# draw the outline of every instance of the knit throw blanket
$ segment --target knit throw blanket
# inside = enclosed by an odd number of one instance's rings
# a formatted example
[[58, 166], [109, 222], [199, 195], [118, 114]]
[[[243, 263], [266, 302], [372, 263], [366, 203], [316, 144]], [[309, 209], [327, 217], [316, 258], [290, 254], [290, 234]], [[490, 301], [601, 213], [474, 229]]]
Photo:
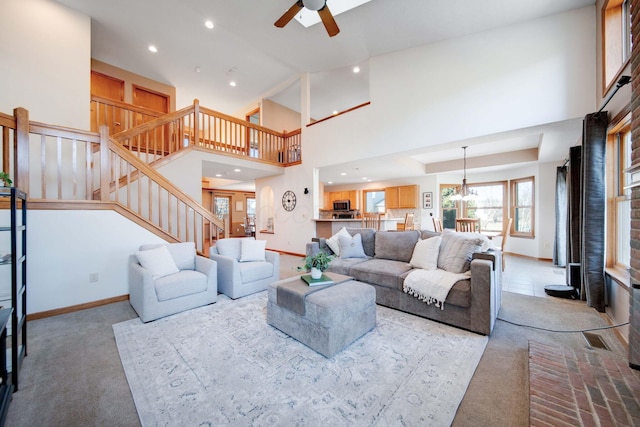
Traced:
[[471, 275], [470, 271], [460, 274], [452, 273], [441, 269], [431, 270], [415, 269], [408, 274], [404, 281], [403, 288], [404, 292], [417, 298], [429, 304], [433, 303], [442, 310], [444, 309], [444, 303], [450, 290], [457, 281], [469, 279]]

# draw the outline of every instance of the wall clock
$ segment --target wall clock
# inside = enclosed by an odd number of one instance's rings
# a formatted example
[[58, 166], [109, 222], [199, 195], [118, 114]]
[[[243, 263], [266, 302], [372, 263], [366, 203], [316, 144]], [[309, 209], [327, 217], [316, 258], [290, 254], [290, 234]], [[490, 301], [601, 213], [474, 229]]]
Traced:
[[293, 211], [296, 205], [296, 196], [294, 192], [289, 190], [283, 194], [282, 201], [283, 208], [287, 211]]

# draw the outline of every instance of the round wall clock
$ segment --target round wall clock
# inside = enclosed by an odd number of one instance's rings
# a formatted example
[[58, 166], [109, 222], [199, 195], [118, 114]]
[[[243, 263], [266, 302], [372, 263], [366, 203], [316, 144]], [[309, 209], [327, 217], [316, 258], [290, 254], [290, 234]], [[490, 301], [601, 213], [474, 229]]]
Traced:
[[293, 211], [296, 205], [296, 196], [294, 192], [289, 190], [283, 194], [282, 201], [283, 208], [287, 211]]

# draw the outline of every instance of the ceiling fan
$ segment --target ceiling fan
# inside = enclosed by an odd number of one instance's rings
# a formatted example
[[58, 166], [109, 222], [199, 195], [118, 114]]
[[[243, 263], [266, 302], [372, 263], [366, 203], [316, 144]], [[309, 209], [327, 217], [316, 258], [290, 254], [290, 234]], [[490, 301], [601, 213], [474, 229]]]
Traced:
[[326, 3], [326, 0], [299, 0], [294, 3], [292, 7], [288, 10], [275, 22], [274, 26], [281, 28], [291, 21], [295, 16], [303, 7], [313, 11], [317, 11], [330, 37], [332, 37], [339, 33], [339, 29], [332, 14], [329, 9]]

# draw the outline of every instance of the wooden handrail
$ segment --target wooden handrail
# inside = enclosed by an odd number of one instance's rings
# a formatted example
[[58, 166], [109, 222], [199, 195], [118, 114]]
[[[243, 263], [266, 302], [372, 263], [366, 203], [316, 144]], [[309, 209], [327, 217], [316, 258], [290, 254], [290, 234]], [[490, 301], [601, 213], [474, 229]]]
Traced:
[[133, 128], [120, 132], [111, 136], [115, 140], [118, 142], [140, 135], [151, 130], [187, 116], [193, 112], [194, 108], [193, 105], [159, 117], [153, 120], [151, 120]]
[[140, 113], [145, 115], [158, 117], [163, 115], [163, 113], [143, 107], [111, 99], [99, 97], [94, 95], [91, 96], [91, 101], [98, 102], [102, 104], [107, 105], [126, 110], [133, 112]]

